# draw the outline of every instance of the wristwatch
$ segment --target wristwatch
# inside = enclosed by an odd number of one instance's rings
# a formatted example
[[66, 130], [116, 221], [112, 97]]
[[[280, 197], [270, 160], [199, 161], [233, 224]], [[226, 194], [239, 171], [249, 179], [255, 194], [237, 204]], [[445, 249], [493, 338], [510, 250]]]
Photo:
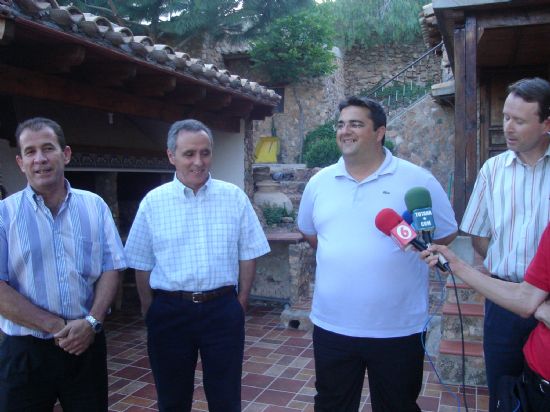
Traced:
[[103, 329], [103, 324], [92, 316], [90, 314], [85, 317], [85, 320], [89, 323], [93, 330], [96, 334], [102, 331]]

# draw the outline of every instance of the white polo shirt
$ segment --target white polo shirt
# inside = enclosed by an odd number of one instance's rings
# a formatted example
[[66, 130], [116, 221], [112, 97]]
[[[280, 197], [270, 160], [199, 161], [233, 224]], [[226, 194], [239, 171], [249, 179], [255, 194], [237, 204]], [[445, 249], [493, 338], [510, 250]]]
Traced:
[[326, 330], [349, 336], [383, 338], [405, 336], [421, 331], [428, 315], [428, 267], [414, 251], [403, 252], [391, 239], [376, 228], [374, 221], [379, 211], [384, 208], [392, 208], [399, 214], [406, 210], [404, 195], [410, 188], [421, 186], [429, 190], [432, 198], [432, 206], [436, 228], [434, 239], [446, 237], [457, 231], [457, 226], [451, 205], [442, 187], [429, 172], [411, 163], [392, 156], [391, 152], [385, 150], [385, 160], [378, 170], [359, 183], [347, 172], [342, 158], [337, 163], [322, 170], [310, 179], [303, 194], [298, 215], [298, 225], [301, 231], [308, 235], [317, 235], [318, 240], [315, 288], [311, 316], [312, 323]]

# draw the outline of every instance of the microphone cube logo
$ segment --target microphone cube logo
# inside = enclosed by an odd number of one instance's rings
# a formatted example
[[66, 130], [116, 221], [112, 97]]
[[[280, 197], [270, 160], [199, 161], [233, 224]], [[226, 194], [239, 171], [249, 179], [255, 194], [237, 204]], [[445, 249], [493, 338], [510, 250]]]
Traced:
[[398, 225], [392, 230], [392, 234], [405, 244], [409, 243], [409, 241], [416, 237], [416, 233], [414, 231], [409, 225], [405, 223], [402, 223]]
[[407, 250], [410, 248], [411, 244], [417, 235], [410, 225], [403, 221], [402, 221], [391, 230], [391, 236], [397, 244], [401, 250]]
[[413, 223], [416, 228], [421, 231], [431, 231], [435, 230], [435, 223], [433, 218], [433, 214], [431, 208], [420, 208], [422, 209], [417, 209], [413, 211], [412, 216], [413, 214]]

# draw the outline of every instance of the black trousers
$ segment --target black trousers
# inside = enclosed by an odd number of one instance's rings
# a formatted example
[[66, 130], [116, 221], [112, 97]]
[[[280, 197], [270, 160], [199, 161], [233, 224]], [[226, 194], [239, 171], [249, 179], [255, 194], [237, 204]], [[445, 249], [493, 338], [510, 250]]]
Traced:
[[365, 373], [367, 370], [373, 412], [421, 412], [416, 402], [422, 386], [424, 352], [421, 342], [421, 332], [409, 336], [393, 338], [361, 338], [345, 336], [314, 326], [313, 338], [316, 378], [315, 412], [355, 412], [359, 410]]
[[28, 336], [6, 336], [0, 347], [0, 412], [51, 412], [58, 398], [64, 412], [104, 412], [108, 410], [108, 394], [105, 335], [102, 333], [95, 336], [94, 343], [81, 355], [71, 355], [55, 345], [53, 339], [46, 340]]
[[176, 412], [191, 411], [195, 381], [195, 370], [199, 353], [201, 357], [204, 388], [210, 412], [241, 412], [241, 380], [244, 345], [244, 312], [234, 292], [203, 303], [196, 303], [176, 297], [156, 294], [146, 316], [146, 323], [148, 331], [148, 352], [158, 394], [158, 407], [161, 412]]

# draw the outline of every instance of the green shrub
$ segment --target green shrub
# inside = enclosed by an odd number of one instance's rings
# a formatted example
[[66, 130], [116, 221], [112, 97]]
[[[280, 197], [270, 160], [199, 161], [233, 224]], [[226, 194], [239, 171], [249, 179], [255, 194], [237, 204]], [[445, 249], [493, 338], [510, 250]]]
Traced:
[[282, 222], [282, 217], [290, 217], [294, 218], [294, 214], [287, 211], [286, 207], [283, 207], [275, 205], [265, 205], [261, 208], [266, 221], [266, 224], [270, 226], [278, 224]]
[[340, 151], [337, 145], [335, 137], [331, 138], [323, 138], [312, 142], [309, 146], [309, 148], [304, 155], [304, 159], [308, 168], [317, 167], [324, 167], [336, 163], [341, 155]]
[[335, 121], [329, 121], [324, 124], [319, 126], [315, 129], [307, 133], [304, 139], [303, 148], [304, 155], [316, 141], [323, 139], [330, 139], [334, 140], [336, 135], [334, 129]]

